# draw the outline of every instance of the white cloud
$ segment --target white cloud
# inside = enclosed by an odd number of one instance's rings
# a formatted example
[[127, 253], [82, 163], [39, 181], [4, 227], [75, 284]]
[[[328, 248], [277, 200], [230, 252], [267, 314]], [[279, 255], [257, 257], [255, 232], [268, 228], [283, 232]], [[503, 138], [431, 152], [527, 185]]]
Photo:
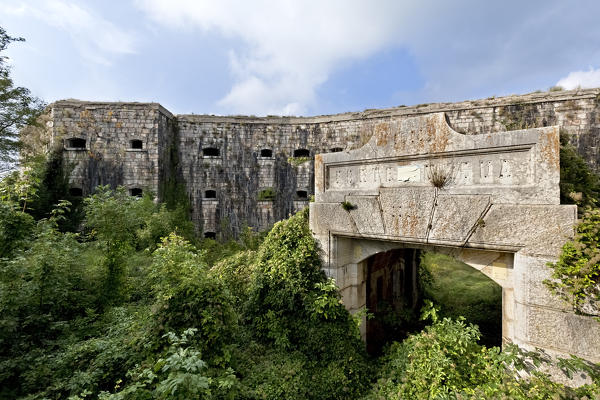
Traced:
[[[508, 0], [492, 3], [475, 0], [458, 0], [451, 2], [424, 0], [252, 0], [136, 0], [136, 5], [149, 15], [154, 23], [180, 30], [217, 33], [234, 40], [226, 42], [237, 46], [230, 59], [230, 69], [235, 79], [229, 92], [218, 102], [225, 112], [256, 114], [302, 114], [319, 108], [316, 91], [336, 70], [348, 63], [367, 58], [383, 50], [402, 48], [412, 59], [422, 81], [421, 87], [405, 92], [402, 87], [379, 88], [380, 92], [401, 93], [396, 102], [406, 104], [435, 101], [452, 101], [530, 91], [550, 86], [565, 71], [572, 70], [584, 60], [588, 63], [600, 61], [600, 25], [594, 23], [595, 14], [589, 10], [599, 8], [593, 0], [582, 0], [587, 6], [573, 8], [561, 1], [536, 1]], [[561, 29], [556, 29], [556, 20], [561, 20]]]
[[0, 5], [0, 12], [25, 17], [33, 17], [53, 27], [63, 30], [68, 33], [79, 51], [84, 58], [92, 62], [107, 65], [112, 63], [111, 59], [114, 55], [135, 53], [135, 36], [119, 28], [112, 23], [75, 3], [64, 0], [39, 0], [41, 1], [17, 2], [8, 2]]
[[372, 2], [353, 0], [305, 0], [301, 1], [283, 0], [238, 1], [228, 0], [213, 1], [203, 0], [138, 0], [138, 5], [156, 21], [174, 28], [213, 30], [227, 37], [242, 40], [245, 46], [242, 51], [232, 51], [230, 66], [236, 81], [230, 91], [219, 103], [228, 112], [255, 114], [300, 114], [306, 112], [308, 106], [314, 102], [316, 89], [340, 63], [351, 60], [365, 58], [389, 46], [399, 45], [403, 26], [403, 15], [407, 15], [414, 6], [393, 0], [379, 1], [375, 7]]
[[556, 85], [568, 90], [574, 89], [579, 87], [584, 88], [589, 88], [600, 87], [600, 68], [596, 69], [591, 68], [587, 71], [574, 71], [570, 73], [565, 77], [559, 80]]

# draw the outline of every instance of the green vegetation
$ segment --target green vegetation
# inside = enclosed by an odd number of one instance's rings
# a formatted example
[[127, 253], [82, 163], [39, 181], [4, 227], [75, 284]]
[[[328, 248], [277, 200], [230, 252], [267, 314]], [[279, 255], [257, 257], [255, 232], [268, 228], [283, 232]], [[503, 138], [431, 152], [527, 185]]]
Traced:
[[585, 306], [591, 302], [598, 304], [600, 298], [600, 209], [587, 209], [577, 226], [575, 238], [564, 245], [559, 260], [555, 263], [550, 263], [549, 267], [553, 269], [552, 279], [544, 282], [554, 293], [571, 305], [577, 313], [585, 313]]
[[462, 316], [469, 322], [478, 326], [482, 334], [483, 343], [490, 345], [499, 345], [501, 341], [502, 301], [502, 292], [501, 287], [481, 273], [467, 265], [446, 255], [434, 253], [425, 253], [422, 257], [420, 275], [424, 297], [432, 301], [439, 307], [441, 316], [456, 319]]
[[3, 53], [11, 42], [25, 41], [23, 38], [17, 38], [9, 36], [4, 29], [0, 26], [0, 172], [5, 172], [10, 170], [18, 155], [17, 151], [21, 146], [18, 135], [19, 129], [27, 125], [34, 125], [44, 106], [43, 102], [37, 98], [33, 96], [27, 88], [15, 86], [10, 75], [10, 67], [7, 63], [7, 58]]
[[256, 200], [263, 201], [271, 201], [275, 200], [276, 196], [276, 193], [273, 188], [268, 188], [261, 190], [258, 194], [258, 199]]
[[600, 200], [600, 178], [588, 165], [581, 155], [578, 154], [574, 146], [569, 143], [569, 137], [565, 132], [561, 132], [560, 141], [560, 190], [561, 204], [577, 204], [579, 208], [580, 216], [586, 208], [597, 208]]
[[351, 203], [352, 202], [346, 201], [345, 201], [341, 203], [342, 208], [346, 211], [348, 212], [355, 209], [357, 207]]
[[464, 319], [439, 318], [436, 310], [429, 301], [423, 309], [422, 319], [430, 319], [432, 323], [421, 332], [411, 336], [401, 343], [394, 343], [383, 358], [383, 362], [373, 389], [367, 399], [529, 399], [572, 399], [595, 398], [600, 394], [599, 367], [587, 364], [576, 358], [561, 361], [560, 366], [566, 370], [583, 369], [593, 378], [593, 384], [583, 386], [575, 390], [552, 381], [536, 367], [550, 362], [547, 358], [536, 352], [526, 352], [514, 346], [508, 346], [504, 352], [497, 347], [488, 348], [479, 344], [480, 333], [477, 327], [464, 321]]
[[77, 232], [59, 230], [59, 224], [68, 217], [69, 202], [61, 202], [47, 218], [35, 219], [16, 200], [2, 199], [2, 259], [0, 266], [0, 398], [142, 399], [191, 398], [224, 399], [265, 399], [428, 398], [432, 396], [546, 398], [549, 393], [563, 393], [565, 398], [598, 394], [598, 368], [578, 360], [562, 361], [566, 369], [582, 368], [597, 380], [577, 391], [553, 383], [539, 371], [527, 379], [516, 379], [507, 365], [522, 366], [525, 355], [481, 346], [479, 329], [459, 319], [437, 318], [471, 307], [435, 289], [445, 285], [440, 277], [447, 274], [474, 302], [483, 299], [475, 290], [486, 290], [486, 284], [467, 276], [460, 265], [449, 264], [439, 255], [425, 255], [424, 262], [433, 277], [429, 287], [446, 305], [445, 310], [424, 309], [434, 323], [401, 343], [393, 343], [379, 360], [368, 357], [359, 335], [358, 321], [344, 309], [334, 282], [323, 275], [317, 246], [308, 227], [308, 210], [276, 224], [266, 237], [247, 231], [240, 242], [227, 244], [196, 240], [186, 215], [154, 203], [149, 196], [139, 199], [127, 195], [124, 189], [100, 188], [82, 203], [84, 218]]
[[298, 166], [305, 163], [309, 161], [313, 158], [309, 157], [289, 157], [288, 159], [288, 163], [292, 164], [294, 166]]
[[[323, 275], [317, 246], [308, 227], [308, 210], [276, 224], [268, 234], [257, 234], [247, 227], [238, 241], [221, 242], [197, 239], [184, 207], [155, 204], [149, 194], [139, 199], [128, 195], [124, 188], [99, 187], [93, 195], [79, 200], [78, 213], [66, 198], [65, 173], [57, 156], [51, 156], [49, 161], [37, 161], [20, 173], [6, 177], [0, 184], [0, 398], [53, 399], [155, 399], [178, 398], [237, 399], [284, 399], [509, 398], [593, 398], [600, 395], [600, 368], [576, 358], [559, 362], [565, 372], [583, 371], [594, 379], [591, 384], [576, 390], [551, 382], [546, 374], [532, 369], [526, 379], [516, 379], [515, 370], [524, 370], [531, 361], [548, 362], [538, 354], [486, 346], [497, 343], [499, 331], [500, 288], [475, 270], [444, 255], [424, 254], [420, 271], [423, 296], [437, 305], [423, 309], [431, 324], [400, 342], [390, 343], [378, 359], [367, 355], [359, 334], [358, 321], [344, 309], [334, 282]], [[571, 249], [559, 261], [554, 283], [556, 291], [578, 299], [589, 294], [597, 275], [596, 259], [599, 213], [590, 213]], [[385, 321], [392, 327], [402, 324], [419, 329], [426, 324], [398, 314], [395, 321]]]
[[546, 286], [573, 308], [575, 312], [585, 314], [585, 308], [591, 303], [600, 301], [600, 211], [598, 207], [600, 199], [600, 177], [592, 170], [569, 142], [567, 134], [561, 133], [560, 168], [560, 187], [561, 203], [578, 204], [579, 223], [576, 228], [576, 234], [573, 240], [566, 243], [557, 262], [548, 264], [552, 271], [551, 279], [544, 281]]

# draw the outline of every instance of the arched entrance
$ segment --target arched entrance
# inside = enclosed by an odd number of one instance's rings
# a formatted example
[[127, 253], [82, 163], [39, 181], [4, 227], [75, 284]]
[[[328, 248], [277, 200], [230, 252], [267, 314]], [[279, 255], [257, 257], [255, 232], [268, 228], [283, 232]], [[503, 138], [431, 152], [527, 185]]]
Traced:
[[[515, 325], [514, 317], [515, 311], [514, 286], [514, 253], [485, 250], [465, 249], [405, 242], [385, 241], [340, 235], [331, 238], [330, 242], [333, 252], [329, 254], [331, 264], [340, 263], [342, 267], [326, 269], [327, 274], [336, 280], [344, 303], [351, 312], [366, 310], [375, 314], [381, 310], [377, 307], [382, 300], [384, 307], [393, 307], [397, 310], [409, 310], [418, 313], [422, 302], [418, 285], [421, 254], [427, 252], [447, 255], [467, 265], [475, 271], [480, 272], [499, 286], [502, 293], [501, 305], [502, 309], [501, 333], [502, 341], [513, 341]], [[370, 351], [376, 352], [388, 335], [380, 332], [381, 325], [377, 322], [363, 317], [361, 328], [361, 334], [367, 343]]]
[[[374, 285], [377, 299], [377, 266], [369, 273], [369, 257], [392, 250], [418, 249], [449, 254], [480, 271], [502, 287], [502, 339], [527, 348], [542, 348], [552, 355], [566, 356], [573, 354], [594, 362], [600, 362], [600, 328], [593, 318], [576, 315], [546, 289], [542, 281], [551, 275], [546, 263], [555, 260], [564, 242], [573, 235], [573, 227], [576, 220], [576, 206], [559, 205], [559, 134], [557, 126], [491, 134], [465, 135], [455, 132], [447, 125], [444, 115], [440, 113], [410, 117], [364, 125], [365, 144], [355, 150], [315, 155], [315, 202], [310, 204], [310, 226], [322, 248], [324, 271], [336, 280], [346, 307], [353, 312], [365, 308], [373, 291], [366, 289]], [[393, 296], [382, 282], [379, 297]], [[367, 327], [363, 324], [361, 333], [367, 338]]]

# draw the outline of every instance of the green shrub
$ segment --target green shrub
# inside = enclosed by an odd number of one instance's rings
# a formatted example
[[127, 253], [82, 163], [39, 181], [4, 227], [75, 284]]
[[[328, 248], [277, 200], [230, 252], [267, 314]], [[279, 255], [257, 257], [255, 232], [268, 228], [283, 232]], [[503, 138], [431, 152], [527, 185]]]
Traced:
[[193, 246], [180, 237], [170, 234], [155, 252], [150, 277], [156, 302], [153, 308], [153, 337], [159, 337], [170, 331], [179, 332], [190, 327], [198, 329], [196, 337], [199, 350], [208, 357], [222, 357], [227, 344], [231, 343], [237, 324], [237, 316], [233, 307], [233, 300], [226, 288], [217, 278], [208, 273], [208, 267], [196, 252]]
[[99, 400], [152, 399], [172, 399], [176, 400], [234, 398], [237, 381], [233, 371], [229, 368], [220, 370], [209, 370], [208, 365], [201, 357], [202, 353], [191, 344], [192, 338], [198, 330], [191, 328], [186, 330], [179, 336], [172, 332], [165, 334], [170, 344], [163, 356], [152, 362], [150, 367], [138, 367], [128, 372], [130, 383], [114, 394], [106, 392], [100, 393]]
[[191, 242], [194, 243], [196, 239], [194, 231], [194, 225], [188, 218], [186, 211], [181, 205], [172, 210], [167, 209], [166, 205], [163, 204], [156, 207], [154, 212], [149, 213], [145, 216], [144, 225], [136, 232], [137, 238], [137, 249], [148, 249], [153, 251], [161, 241], [161, 239], [174, 232]]
[[241, 310], [241, 307], [247, 299], [250, 288], [251, 278], [253, 274], [255, 266], [254, 262], [256, 258], [256, 251], [248, 250], [244, 251], [240, 251], [231, 256], [225, 258], [217, 263], [211, 268], [210, 273], [214, 275], [220, 281], [225, 285], [233, 297], [237, 308]]
[[574, 239], [568, 242], [562, 247], [562, 251], [557, 262], [547, 264], [553, 270], [551, 279], [543, 282], [555, 293], [572, 306], [575, 311], [579, 313], [583, 312], [582, 307], [589, 301], [596, 302], [600, 301], [600, 209], [588, 209], [583, 216], [576, 228], [576, 234]]
[[440, 310], [440, 316], [456, 319], [461, 316], [468, 322], [478, 326], [483, 335], [482, 339], [485, 344], [499, 345], [501, 340], [502, 326], [502, 289], [499, 285], [483, 274], [472, 267], [461, 262], [449, 256], [441, 254], [426, 252], [421, 256], [420, 271], [420, 285], [423, 291], [424, 298], [432, 300]]
[[[284, 369], [294, 366], [307, 370], [302, 373], [296, 369], [294, 381], [304, 382], [302, 389], [295, 395], [287, 394], [288, 398], [301, 398], [308, 392], [308, 397], [317, 399], [358, 397], [367, 387], [363, 376], [368, 370], [364, 345], [360, 339], [357, 324], [345, 309], [333, 282], [326, 279], [321, 267], [318, 248], [308, 226], [308, 210], [303, 210], [287, 220], [279, 222], [275, 225], [259, 248], [254, 267], [254, 274], [243, 316], [249, 330], [258, 341], [277, 352], [297, 354]], [[283, 379], [276, 367], [271, 370], [275, 380]], [[242, 382], [254, 380], [251, 373]], [[275, 391], [270, 398], [277, 398]]]
[[558, 365], [569, 371], [578, 370], [587, 373], [592, 379], [592, 384], [573, 389], [552, 381], [549, 376], [537, 368], [543, 363], [552, 363], [547, 357], [536, 352], [526, 352], [515, 346], [507, 346], [507, 350], [503, 352], [498, 347], [488, 348], [477, 343], [480, 333], [476, 326], [465, 323], [463, 319], [454, 320], [449, 318], [439, 319], [430, 301], [423, 310], [423, 317], [432, 317], [433, 323], [420, 333], [411, 336], [401, 343], [394, 343], [385, 356], [378, 380], [368, 398], [373, 399], [514, 399], [524, 400], [557, 398], [566, 399], [595, 398], [600, 394], [600, 367], [588, 364], [579, 359], [559, 360]]
[[344, 210], [348, 212], [355, 209], [357, 207], [348, 201], [343, 201], [345, 202], [341, 202], [341, 205]]
[[574, 146], [569, 143], [569, 136], [561, 131], [560, 142], [560, 192], [561, 204], [578, 204], [580, 214], [589, 207], [593, 208], [598, 207], [600, 199], [600, 178], [588, 165], [584, 158], [579, 154]]
[[325, 281], [324, 275], [320, 268], [320, 260], [316, 243], [311, 234], [307, 224], [308, 211], [303, 211], [288, 219], [288, 220], [277, 222], [259, 249], [256, 261], [254, 280], [251, 287], [245, 317], [251, 320], [258, 334], [273, 339], [277, 343], [286, 347], [290, 340], [286, 320], [297, 318], [299, 310], [305, 309], [305, 297], [312, 291], [316, 284]]
[[289, 157], [287, 162], [296, 167], [309, 161], [313, 158], [305, 156], [303, 157]]
[[33, 233], [34, 223], [34, 219], [28, 214], [18, 209], [16, 204], [12, 202], [0, 201], [0, 259], [11, 257], [16, 250], [26, 247]]

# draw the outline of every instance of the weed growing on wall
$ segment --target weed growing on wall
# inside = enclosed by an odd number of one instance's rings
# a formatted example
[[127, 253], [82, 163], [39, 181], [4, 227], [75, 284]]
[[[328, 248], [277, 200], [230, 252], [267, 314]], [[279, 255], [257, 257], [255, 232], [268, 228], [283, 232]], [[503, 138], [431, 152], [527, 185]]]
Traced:
[[272, 188], [268, 188], [261, 190], [258, 194], [257, 200], [260, 201], [274, 201], [276, 197], [276, 193], [274, 189]]
[[311, 160], [313, 158], [309, 157], [289, 157], [287, 162], [294, 166], [299, 166]]

